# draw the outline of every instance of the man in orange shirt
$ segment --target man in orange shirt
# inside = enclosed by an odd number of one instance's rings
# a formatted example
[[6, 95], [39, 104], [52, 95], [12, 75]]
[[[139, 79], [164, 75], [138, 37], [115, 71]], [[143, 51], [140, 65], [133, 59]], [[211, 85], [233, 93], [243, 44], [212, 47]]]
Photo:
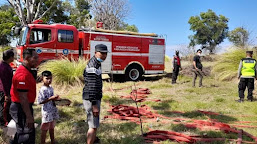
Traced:
[[18, 67], [17, 71], [16, 71], [12, 81], [11, 93], [11, 97], [12, 103], [10, 107], [10, 113], [13, 119], [16, 123], [16, 127], [17, 131], [15, 135], [14, 140], [9, 143], [16, 144], [35, 144], [35, 134], [34, 121], [33, 110], [32, 106], [35, 100], [36, 96], [36, 81], [32, 71], [31, 72], [31, 68], [36, 68], [38, 61], [38, 55], [35, 51], [34, 49], [27, 49], [23, 51], [23, 61], [24, 61], [22, 65]]

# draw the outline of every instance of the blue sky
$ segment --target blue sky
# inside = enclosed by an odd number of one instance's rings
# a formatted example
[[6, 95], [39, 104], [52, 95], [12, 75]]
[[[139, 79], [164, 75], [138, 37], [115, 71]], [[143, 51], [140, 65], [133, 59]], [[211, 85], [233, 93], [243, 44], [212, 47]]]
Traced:
[[[251, 40], [256, 40], [257, 34], [257, 0], [129, 0], [131, 7], [131, 12], [130, 17], [125, 21], [131, 24], [135, 24], [138, 28], [140, 32], [145, 33], [149, 33], [151, 32], [164, 35], [167, 35], [166, 44], [166, 55], [172, 56], [174, 49], [178, 49], [177, 45], [186, 45], [189, 43], [188, 36], [194, 33], [190, 29], [189, 31], [190, 26], [188, 23], [189, 17], [198, 15], [202, 12], [206, 12], [209, 9], [213, 10], [217, 15], [223, 15], [229, 19], [228, 25], [230, 31], [237, 27], [243, 26], [251, 31]], [[231, 44], [226, 39], [220, 46], [226, 47]]]

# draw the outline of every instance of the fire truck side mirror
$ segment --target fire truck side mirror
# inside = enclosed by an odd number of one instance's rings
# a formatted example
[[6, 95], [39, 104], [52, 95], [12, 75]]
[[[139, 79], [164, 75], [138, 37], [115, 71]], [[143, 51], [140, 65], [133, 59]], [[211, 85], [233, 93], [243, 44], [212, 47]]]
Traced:
[[20, 31], [22, 30], [22, 27], [19, 27], [15, 26], [13, 27], [12, 28], [12, 33], [15, 35], [20, 35]]
[[14, 25], [11, 29], [11, 36], [14, 36], [14, 33], [15, 27]]

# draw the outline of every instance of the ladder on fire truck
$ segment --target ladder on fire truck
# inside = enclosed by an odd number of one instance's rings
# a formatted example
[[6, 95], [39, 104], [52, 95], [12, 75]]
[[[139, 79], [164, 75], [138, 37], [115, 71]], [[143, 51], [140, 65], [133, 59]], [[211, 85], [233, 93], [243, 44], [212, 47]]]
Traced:
[[154, 33], [141, 33], [126, 31], [121, 31], [111, 30], [107, 30], [99, 28], [93, 29], [87, 28], [83, 28], [79, 30], [81, 31], [85, 31], [98, 32], [109, 33], [118, 34], [131, 35], [142, 36], [157, 37], [158, 37], [158, 35]]

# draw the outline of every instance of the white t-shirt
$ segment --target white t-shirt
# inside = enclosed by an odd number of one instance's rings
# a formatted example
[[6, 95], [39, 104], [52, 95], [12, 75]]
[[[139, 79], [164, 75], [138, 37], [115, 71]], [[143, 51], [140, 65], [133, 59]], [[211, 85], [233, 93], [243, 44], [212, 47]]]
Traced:
[[[51, 122], [54, 120], [60, 119], [59, 118], [58, 110], [57, 108], [54, 102], [55, 101], [50, 101], [44, 104], [42, 104], [41, 113], [42, 111], [42, 123], [46, 123]], [[52, 87], [51, 86], [47, 87], [48, 86], [42, 86], [40, 89], [38, 96], [38, 103], [40, 103], [54, 95], [54, 91]]]

